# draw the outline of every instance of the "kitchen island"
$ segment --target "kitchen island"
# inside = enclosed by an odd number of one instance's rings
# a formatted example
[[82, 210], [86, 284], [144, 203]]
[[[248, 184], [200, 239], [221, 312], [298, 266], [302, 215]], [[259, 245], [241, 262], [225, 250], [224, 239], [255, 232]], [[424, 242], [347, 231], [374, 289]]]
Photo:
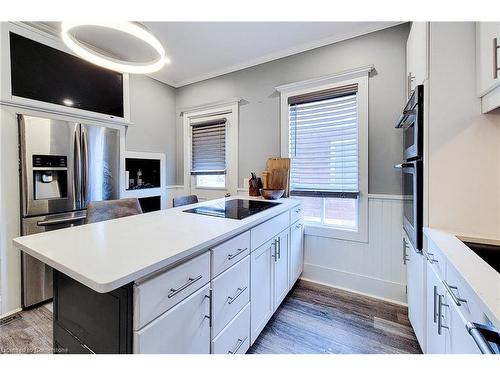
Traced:
[[[292, 199], [279, 199], [279, 204], [240, 220], [201, 215], [184, 211], [193, 208], [206, 206], [207, 202], [29, 236], [14, 239], [14, 246], [54, 268], [54, 348], [56, 352], [115, 353], [244, 353], [255, 340], [302, 271], [303, 236], [300, 201]], [[209, 202], [213, 205], [224, 205], [226, 201], [239, 198], [232, 197]]]

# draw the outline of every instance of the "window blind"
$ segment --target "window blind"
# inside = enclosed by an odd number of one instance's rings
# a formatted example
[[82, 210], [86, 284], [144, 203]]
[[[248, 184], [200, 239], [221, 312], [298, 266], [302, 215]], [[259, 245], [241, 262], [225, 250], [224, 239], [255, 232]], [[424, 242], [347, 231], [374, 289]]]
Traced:
[[359, 172], [357, 94], [357, 84], [290, 97], [288, 101], [289, 110], [291, 172], [291, 195], [302, 196], [357, 198], [359, 194]]
[[221, 118], [208, 121], [191, 123], [192, 137], [192, 152], [191, 175], [218, 175], [226, 173], [226, 118]]

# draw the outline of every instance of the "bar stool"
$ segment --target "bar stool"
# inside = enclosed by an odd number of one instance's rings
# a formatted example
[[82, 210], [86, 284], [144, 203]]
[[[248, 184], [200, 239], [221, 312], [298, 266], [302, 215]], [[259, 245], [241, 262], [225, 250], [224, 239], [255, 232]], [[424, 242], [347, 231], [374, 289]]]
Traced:
[[198, 203], [198, 199], [196, 195], [190, 195], [186, 196], [181, 196], [173, 198], [173, 207], [175, 207], [192, 204], [197, 203]]
[[124, 217], [135, 215], [143, 213], [138, 198], [130, 198], [128, 199], [93, 201], [88, 204], [85, 224], [93, 223]]

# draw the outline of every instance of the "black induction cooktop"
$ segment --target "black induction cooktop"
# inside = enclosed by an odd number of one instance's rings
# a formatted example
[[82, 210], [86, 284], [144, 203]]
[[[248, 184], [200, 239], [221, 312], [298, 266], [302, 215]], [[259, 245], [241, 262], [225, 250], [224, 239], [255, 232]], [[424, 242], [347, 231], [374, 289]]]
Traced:
[[480, 243], [468, 242], [462, 241], [467, 246], [487, 263], [494, 269], [500, 274], [500, 246], [496, 245], [482, 244]]
[[186, 210], [182, 211], [184, 212], [217, 217], [235, 219], [240, 220], [248, 217], [280, 204], [279, 202], [274, 202], [240, 199], [234, 199], [232, 200], [220, 201]]

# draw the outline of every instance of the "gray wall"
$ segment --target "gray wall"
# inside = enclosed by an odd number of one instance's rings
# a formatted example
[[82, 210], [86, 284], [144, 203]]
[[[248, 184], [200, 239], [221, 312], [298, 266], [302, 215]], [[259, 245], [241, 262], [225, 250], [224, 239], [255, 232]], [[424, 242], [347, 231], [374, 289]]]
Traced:
[[172, 87], [148, 77], [139, 75], [130, 75], [130, 95], [131, 121], [135, 124], [128, 127], [126, 138], [126, 150], [131, 151], [158, 152], [166, 153], [167, 185], [171, 185], [175, 183], [176, 164], [175, 163], [176, 152], [175, 135], [175, 89]]
[[254, 171], [259, 174], [264, 169], [267, 158], [280, 155], [280, 142], [279, 95], [274, 88], [279, 85], [304, 80], [371, 64], [375, 66], [376, 71], [369, 81], [369, 193], [400, 194], [400, 172], [393, 170], [393, 165], [401, 162], [401, 132], [395, 129], [393, 125], [405, 103], [406, 40], [409, 32], [409, 23], [309, 51], [176, 89], [176, 109], [177, 165], [176, 184], [183, 184], [183, 143], [182, 120], [179, 116], [181, 109], [240, 96], [244, 100], [240, 105], [239, 146], [239, 178], [238, 185], [242, 187], [242, 179]]

